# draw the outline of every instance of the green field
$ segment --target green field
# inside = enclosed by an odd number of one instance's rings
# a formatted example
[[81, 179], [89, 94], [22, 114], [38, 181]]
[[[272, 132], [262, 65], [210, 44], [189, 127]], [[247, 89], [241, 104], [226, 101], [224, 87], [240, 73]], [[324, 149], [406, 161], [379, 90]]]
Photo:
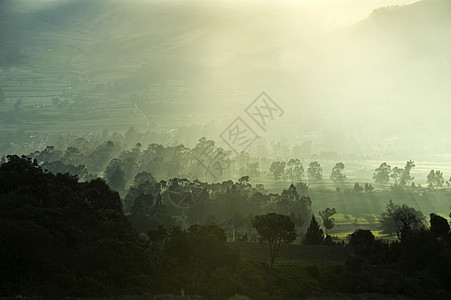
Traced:
[[[439, 189], [417, 188], [408, 187], [403, 191], [392, 191], [390, 186], [379, 186], [372, 183], [376, 190], [370, 193], [364, 192], [356, 192], [352, 191], [353, 183], [346, 183], [339, 193], [334, 190], [334, 185], [330, 183], [326, 183], [322, 185], [312, 185], [307, 194], [312, 200], [312, 212], [316, 215], [327, 207], [334, 208], [338, 211], [334, 216], [335, 220], [335, 227], [328, 232], [333, 236], [340, 238], [344, 238], [350, 233], [357, 229], [371, 229], [376, 236], [381, 236], [378, 226], [378, 220], [381, 214], [385, 209], [388, 202], [391, 200], [396, 204], [405, 204], [422, 212], [428, 220], [430, 213], [435, 213], [444, 217], [447, 219], [451, 211], [451, 190], [448, 188]], [[280, 193], [282, 189], [286, 189], [289, 183], [268, 183], [265, 184], [265, 188], [271, 192], [276, 192]]]

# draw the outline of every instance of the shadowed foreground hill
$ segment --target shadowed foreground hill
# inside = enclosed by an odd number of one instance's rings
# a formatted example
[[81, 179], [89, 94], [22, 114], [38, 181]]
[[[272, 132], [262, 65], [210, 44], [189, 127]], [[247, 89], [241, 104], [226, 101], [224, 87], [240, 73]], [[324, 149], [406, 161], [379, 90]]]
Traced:
[[105, 296], [180, 293], [181, 287], [186, 287], [187, 294], [206, 294], [213, 289], [209, 284], [212, 274], [221, 268], [234, 268], [239, 257], [238, 253], [225, 245], [226, 239], [223, 229], [212, 225], [194, 225], [187, 229], [173, 228], [168, 232], [164, 230], [160, 240], [151, 242], [139, 236], [123, 213], [121, 200], [117, 191], [112, 191], [102, 179], [95, 179], [89, 182], [78, 182], [77, 177], [66, 174], [52, 174], [41, 169], [36, 162], [26, 157], [8, 156], [7, 162], [0, 166], [0, 296], [20, 295], [59, 298], [66, 296]]
[[[401, 242], [387, 242], [375, 240], [370, 231], [361, 230], [353, 234], [351, 243], [355, 253], [345, 263], [341, 263], [349, 253], [349, 247], [317, 248], [315, 253], [302, 252], [308, 248], [292, 245], [281, 251], [282, 262], [273, 266], [261, 261], [268, 244], [242, 244], [240, 249], [244, 258], [240, 259], [239, 253], [227, 244], [224, 230], [216, 225], [193, 225], [186, 229], [175, 226], [168, 230], [163, 227], [147, 231], [149, 239], [140, 238], [122, 211], [122, 204], [118, 193], [111, 190], [102, 179], [79, 183], [76, 177], [66, 174], [52, 174], [41, 169], [36, 162], [25, 157], [9, 156], [7, 162], [0, 166], [0, 297], [20, 295], [35, 296], [39, 299], [73, 297], [118, 296], [125, 295], [149, 295], [149, 299], [178, 299], [153, 296], [168, 293], [176, 295], [183, 289], [186, 295], [201, 295], [205, 299], [228, 299], [236, 294], [245, 295], [252, 299], [303, 299], [315, 295], [337, 295], [329, 299], [383, 299], [378, 294], [405, 295], [421, 299], [450, 299], [451, 234], [448, 220], [431, 213], [431, 229], [403, 230]], [[347, 295], [351, 293], [372, 293], [371, 297]], [[306, 264], [298, 261], [304, 255], [313, 261]]]
[[27, 295], [92, 295], [138, 293], [153, 288], [151, 259], [147, 250], [139, 245], [137, 235], [122, 211], [122, 204], [118, 193], [111, 190], [103, 180], [97, 179], [87, 183], [79, 183], [76, 177], [68, 175], [46, 173], [34, 163], [29, 160], [10, 155], [9, 161], [0, 167], [0, 252], [0, 264], [2, 268], [0, 275], [0, 293], [4, 295], [18, 294]]

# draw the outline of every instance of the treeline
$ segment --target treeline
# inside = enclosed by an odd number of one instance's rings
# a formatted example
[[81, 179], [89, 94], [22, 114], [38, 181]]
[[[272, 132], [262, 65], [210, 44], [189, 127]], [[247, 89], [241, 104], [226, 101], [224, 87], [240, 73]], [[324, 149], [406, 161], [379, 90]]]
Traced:
[[[41, 166], [53, 173], [69, 173], [77, 176], [82, 180], [90, 180], [99, 176], [104, 177], [113, 188], [119, 191], [124, 191], [127, 183], [132, 181], [135, 175], [141, 172], [146, 171], [161, 179], [174, 177], [189, 178], [203, 178], [209, 169], [213, 170], [212, 166], [199, 164], [201, 159], [213, 161], [208, 157], [215, 157], [220, 158], [224, 165], [223, 169], [219, 175], [223, 178], [233, 178], [234, 169], [230, 167], [231, 152], [215, 146], [213, 141], [202, 138], [195, 147], [191, 149], [182, 145], [172, 146], [163, 146], [159, 144], [150, 144], [145, 148], [139, 143], [130, 149], [124, 149], [124, 145], [119, 141], [113, 141], [109, 140], [99, 144], [89, 143], [83, 139], [78, 140], [80, 146], [69, 146], [62, 149], [51, 146], [47, 146], [44, 150], [26, 154], [32, 159], [36, 159]], [[6, 157], [2, 157], [2, 161], [6, 162]]]
[[151, 277], [153, 268], [149, 253], [140, 245], [137, 234], [124, 214], [119, 193], [112, 191], [102, 179], [79, 183], [77, 178], [68, 174], [55, 175], [44, 171], [34, 162], [29, 159], [10, 156], [7, 162], [0, 166], [0, 222], [1, 256], [0, 289], [3, 295], [47, 295], [62, 296], [67, 294], [78, 295], [120, 294], [129, 291], [142, 292], [144, 286], [151, 288], [155, 285]]
[[257, 184], [254, 188], [249, 182], [249, 176], [244, 176], [235, 182], [231, 180], [220, 183], [207, 183], [196, 180], [192, 181], [187, 179], [173, 178], [167, 181], [162, 180], [158, 182], [147, 172], [137, 174], [124, 199], [124, 206], [125, 212], [130, 214], [131, 223], [140, 231], [145, 232], [150, 229], [155, 229], [162, 224], [167, 230], [175, 225], [186, 226], [197, 224], [215, 224], [222, 227], [226, 222], [235, 232], [235, 240], [250, 241], [257, 241], [256, 233], [252, 226], [251, 221], [256, 215], [274, 212], [289, 216], [296, 225], [296, 229], [299, 233], [303, 225], [309, 220], [311, 213], [311, 200], [309, 196], [301, 195], [298, 190], [306, 192], [305, 186], [301, 183], [293, 185], [279, 194], [267, 192], [262, 184]]
[[[119, 192], [123, 196], [124, 191], [131, 185], [136, 174], [143, 172], [151, 173], [157, 179], [179, 178], [196, 179], [213, 182], [248, 176], [254, 180], [273, 180], [277, 182], [296, 183], [302, 181], [310, 184], [333, 183], [340, 190], [351, 183], [346, 174], [346, 166], [342, 161], [336, 162], [330, 170], [324, 170], [318, 160], [312, 161], [307, 165], [302, 165], [300, 157], [305, 161], [305, 155], [298, 151], [291, 158], [284, 160], [275, 160], [264, 156], [254, 157], [245, 152], [236, 155], [232, 150], [218, 147], [214, 141], [202, 138], [191, 148], [187, 147], [182, 144], [168, 146], [155, 142], [148, 144], [142, 144], [136, 141], [144, 140], [162, 140], [162, 136], [142, 134], [132, 128], [125, 134], [103, 132], [99, 135], [80, 136], [72, 135], [62, 135], [47, 141], [47, 146], [35, 145], [35, 149], [43, 149], [24, 154], [38, 162], [43, 168], [55, 173], [69, 173], [73, 175], [77, 175], [80, 180], [91, 180], [98, 177], [104, 178], [111, 187]], [[411, 172], [415, 165], [414, 161], [408, 160], [404, 167], [393, 167], [385, 162], [375, 169], [372, 179], [376, 184], [385, 185], [390, 183], [397, 188], [402, 188], [415, 185]], [[439, 170], [431, 170], [427, 175], [427, 184], [429, 188], [448, 186], [450, 181], [445, 179], [444, 174]], [[7, 157], [3, 156], [1, 160], [5, 162]], [[359, 191], [358, 185], [354, 191]], [[362, 186], [366, 183], [358, 183]]]
[[0, 166], [0, 262], [2, 269], [0, 276], [0, 296], [28, 295], [60, 298], [67, 296], [89, 296], [178, 293], [184, 286], [189, 294], [217, 295], [218, 288], [211, 285], [210, 281], [220, 268], [236, 268], [239, 257], [238, 253], [226, 245], [226, 237], [223, 229], [215, 225], [194, 225], [185, 230], [176, 226], [167, 231], [161, 227], [149, 232], [146, 239], [135, 230], [123, 212], [119, 194], [111, 189], [101, 178], [86, 182], [79, 182], [76, 177], [66, 174], [52, 174], [39, 167], [36, 162], [24, 157], [9, 156], [8, 161]]
[[400, 206], [390, 203], [381, 222], [385, 232], [395, 231], [399, 240], [389, 241], [375, 238], [371, 231], [359, 229], [350, 235], [349, 244], [354, 248], [355, 254], [346, 263], [346, 270], [349, 283], [353, 291], [379, 292], [408, 295], [417, 299], [451, 299], [451, 291], [451, 239], [450, 226], [447, 219], [432, 213], [429, 220], [430, 226], [426, 226], [426, 220], [422, 214], [404, 205]]
[[[54, 174], [45, 171], [34, 161], [26, 157], [10, 156], [0, 167], [0, 264], [2, 268], [0, 275], [0, 292], [2, 296], [30, 295], [60, 298], [67, 296], [91, 296], [174, 293], [179, 294], [182, 288], [189, 295], [199, 294], [208, 299], [227, 299], [235, 294], [247, 295], [254, 299], [303, 298], [311, 294], [326, 293], [369, 293], [403, 294], [424, 299], [446, 299], [450, 297], [451, 263], [450, 251], [451, 243], [450, 228], [447, 219], [431, 214], [430, 228], [421, 213], [409, 207], [389, 203], [381, 221], [387, 231], [399, 237], [399, 242], [387, 242], [375, 239], [370, 231], [358, 230], [350, 236], [349, 242], [356, 252], [345, 265], [320, 265], [270, 264], [243, 260], [230, 244], [226, 244], [227, 232], [213, 223], [189, 225], [186, 229], [174, 225], [167, 230], [163, 225], [143, 232], [135, 230], [123, 211], [121, 199], [101, 178], [82, 183], [74, 176], [67, 174]], [[171, 191], [180, 196], [181, 204], [198, 194], [200, 199], [216, 192], [216, 197], [228, 197], [230, 201], [243, 194], [251, 196], [260, 193], [253, 190], [245, 177], [235, 183], [203, 185], [208, 192], [193, 193], [193, 189], [182, 190], [190, 185], [188, 181], [175, 179], [167, 182], [162, 192], [158, 193], [152, 207], [164, 206], [166, 192]], [[281, 229], [289, 234], [284, 236], [283, 242], [292, 243], [296, 234], [295, 224], [285, 210], [285, 214], [269, 214], [271, 222], [255, 215], [251, 226], [257, 227], [259, 240], [271, 239], [271, 235]], [[304, 237], [304, 244], [325, 244], [318, 223], [312, 218], [309, 231]], [[297, 194], [294, 185], [275, 198], [287, 204], [308, 201]], [[131, 207], [149, 202], [151, 193], [138, 195]], [[327, 209], [319, 214], [329, 220], [336, 210]], [[154, 188], [157, 183], [145, 176], [139, 176], [136, 181], [153, 182]], [[268, 212], [278, 206], [268, 206]]]
[[[272, 274], [265, 265], [241, 260], [238, 252], [226, 243], [227, 236], [223, 228], [212, 223], [191, 225], [185, 229], [177, 225], [167, 229], [162, 225], [144, 232], [135, 230], [128, 218], [124, 215], [119, 194], [111, 189], [101, 178], [80, 183], [76, 177], [68, 174], [53, 174], [42, 169], [36, 162], [26, 157], [10, 156], [0, 167], [0, 262], [2, 269], [0, 276], [0, 296], [22, 295], [61, 298], [65, 296], [90, 296], [179, 293], [182, 288], [189, 295], [199, 294], [209, 299], [227, 299], [235, 294], [245, 294], [257, 299], [269, 299], [285, 290], [281, 284], [273, 284]], [[224, 183], [224, 187], [209, 185], [210, 190], [218, 189], [218, 194], [226, 197], [227, 192], [236, 195], [253, 189], [244, 178], [236, 183]], [[283, 195], [277, 196], [286, 201], [302, 201], [292, 185]], [[180, 180], [173, 180], [166, 186], [175, 192]], [[164, 206], [164, 200], [157, 196], [155, 207]], [[302, 293], [318, 291], [320, 286], [302, 290]], [[136, 206], [141, 201], [133, 201]]]

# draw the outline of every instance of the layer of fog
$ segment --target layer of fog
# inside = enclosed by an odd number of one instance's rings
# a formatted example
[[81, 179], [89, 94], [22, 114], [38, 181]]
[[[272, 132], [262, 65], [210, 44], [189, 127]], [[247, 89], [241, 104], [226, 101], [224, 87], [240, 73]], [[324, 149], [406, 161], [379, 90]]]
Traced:
[[[281, 119], [269, 124], [267, 132], [259, 132], [263, 138], [272, 141], [285, 140], [294, 145], [312, 140], [317, 150], [347, 153], [406, 153], [407, 158], [448, 152], [451, 140], [447, 134], [451, 70], [451, 44], [448, 38], [451, 29], [450, 6], [445, 0], [427, 0], [407, 6], [392, 7], [372, 12], [377, 7], [398, 4], [408, 4], [414, 1], [328, 1], [237, 2], [199, 1], [136, 1], [125, 3], [118, 1], [73, 2], [67, 1], [56, 4], [46, 1], [44, 9], [38, 10], [38, 16], [55, 21], [38, 34], [39, 40], [50, 48], [68, 46], [81, 48], [84, 54], [74, 54], [68, 62], [67, 57], [54, 57], [79, 72], [97, 77], [99, 82], [110, 73], [122, 78], [130, 78], [138, 82], [136, 92], [146, 94], [151, 83], [172, 80], [182, 83], [186, 92], [183, 97], [161, 99], [153, 95], [140, 107], [164, 131], [181, 126], [173, 120], [185, 119], [183, 126], [210, 124], [209, 137], [219, 141], [218, 135], [237, 116], [244, 116], [244, 109], [261, 91], [265, 91], [286, 111]], [[172, 112], [161, 108], [161, 101], [180, 103], [181, 112]], [[27, 55], [36, 55], [30, 50]], [[72, 35], [70, 40], [63, 38]]]

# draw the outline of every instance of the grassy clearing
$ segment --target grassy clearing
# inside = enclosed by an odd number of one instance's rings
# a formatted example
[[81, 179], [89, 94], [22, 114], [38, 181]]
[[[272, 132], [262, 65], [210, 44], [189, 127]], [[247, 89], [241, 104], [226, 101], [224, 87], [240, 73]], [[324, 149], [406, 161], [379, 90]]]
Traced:
[[[448, 188], [438, 189], [428, 189], [417, 187], [416, 188], [408, 187], [403, 191], [399, 191], [391, 190], [390, 186], [380, 186], [374, 185], [375, 191], [370, 193], [362, 192], [352, 192], [353, 183], [349, 182], [342, 188], [340, 192], [336, 192], [330, 183], [319, 185], [312, 185], [307, 194], [312, 200], [312, 211], [316, 215], [327, 207], [336, 208], [337, 212], [334, 216], [335, 220], [335, 227], [327, 233], [340, 238], [346, 237], [350, 233], [357, 229], [369, 229], [376, 235], [382, 237], [378, 227], [379, 219], [386, 207], [387, 203], [391, 200], [397, 204], [405, 204], [416, 209], [421, 211], [429, 220], [429, 213], [435, 213], [448, 219], [450, 213], [451, 199], [451, 192]], [[289, 183], [281, 183], [267, 182], [264, 187], [269, 191], [279, 193], [288, 187]], [[417, 191], [424, 191], [422, 194]]]

